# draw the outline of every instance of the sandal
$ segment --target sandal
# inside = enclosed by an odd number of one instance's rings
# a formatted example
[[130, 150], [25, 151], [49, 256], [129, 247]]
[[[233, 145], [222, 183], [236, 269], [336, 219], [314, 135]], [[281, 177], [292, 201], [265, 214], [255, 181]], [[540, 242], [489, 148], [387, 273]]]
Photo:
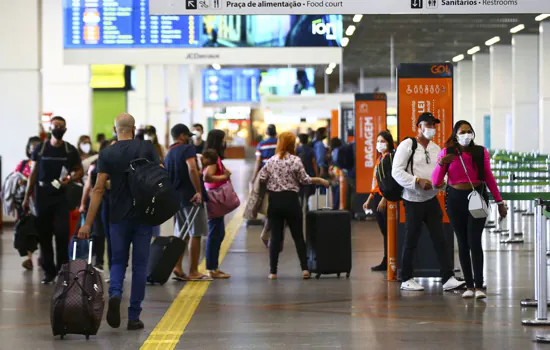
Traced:
[[269, 280], [275, 280], [277, 279], [277, 275], [275, 274], [270, 274], [268, 277]]
[[34, 270], [33, 269], [33, 263], [31, 259], [27, 259], [22, 263], [22, 267], [27, 270], [30, 271]]
[[303, 279], [306, 280], [310, 279], [311, 277], [311, 275], [309, 271], [305, 270], [304, 270], [302, 274]]
[[228, 279], [232, 276], [231, 275], [219, 270], [214, 270], [216, 271], [208, 271], [208, 276], [214, 279]]
[[202, 276], [194, 277], [190, 277], [188, 276], [186, 277], [186, 281], [198, 282], [201, 281], [213, 281], [213, 278], [207, 275], [200, 275]]
[[173, 271], [174, 276], [173, 279], [179, 281], [187, 281], [187, 275], [185, 273], [181, 272]]

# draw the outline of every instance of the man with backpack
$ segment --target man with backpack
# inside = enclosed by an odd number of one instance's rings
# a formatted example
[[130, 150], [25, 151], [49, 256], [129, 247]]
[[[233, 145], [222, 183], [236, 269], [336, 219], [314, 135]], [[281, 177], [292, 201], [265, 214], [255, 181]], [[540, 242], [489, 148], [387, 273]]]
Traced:
[[[28, 209], [32, 195], [36, 190], [37, 225], [41, 255], [41, 263], [45, 273], [42, 284], [48, 284], [53, 282], [62, 265], [68, 262], [68, 250], [70, 230], [69, 203], [66, 191], [69, 184], [80, 181], [83, 176], [83, 169], [79, 154], [75, 147], [62, 139], [67, 130], [65, 119], [59, 116], [51, 118], [51, 137], [35, 148], [30, 159], [35, 162], [28, 182], [24, 200], [22, 205], [24, 209]], [[56, 247], [56, 263], [54, 263], [54, 252], [52, 240], [55, 235]]]
[[141, 311], [141, 304], [145, 296], [147, 268], [153, 225], [144, 223], [142, 213], [137, 209], [142, 203], [136, 203], [136, 197], [132, 190], [133, 183], [129, 169], [133, 168], [139, 170], [134, 165], [135, 160], [143, 160], [160, 168], [160, 161], [157, 151], [152, 143], [135, 139], [135, 119], [129, 114], [120, 114], [115, 121], [115, 131], [117, 135], [118, 142], [100, 152], [97, 164], [97, 179], [92, 195], [85, 224], [80, 228], [79, 235], [80, 240], [88, 238], [96, 215], [102, 200], [107, 180], [111, 180], [110, 211], [110, 228], [112, 255], [107, 322], [112, 328], [119, 328], [121, 321], [120, 310], [125, 274], [128, 263], [130, 246], [133, 245], [132, 258], [132, 281], [127, 330], [133, 330], [143, 329], [144, 325], [139, 318]]
[[406, 138], [397, 148], [393, 162], [392, 176], [398, 184], [404, 188], [402, 197], [404, 201], [406, 216], [406, 232], [401, 261], [402, 268], [401, 277], [402, 282], [401, 289], [407, 291], [423, 291], [424, 287], [417, 283], [413, 277], [413, 263], [415, 252], [422, 232], [423, 222], [427, 227], [441, 268], [443, 287], [445, 291], [456, 289], [466, 284], [455, 279], [445, 239], [442, 221], [443, 213], [436, 195], [440, 189], [434, 187], [430, 181], [432, 174], [435, 169], [440, 147], [432, 141], [436, 132], [436, 125], [441, 122], [430, 113], [424, 113], [419, 116], [417, 123], [418, 135], [414, 138]]

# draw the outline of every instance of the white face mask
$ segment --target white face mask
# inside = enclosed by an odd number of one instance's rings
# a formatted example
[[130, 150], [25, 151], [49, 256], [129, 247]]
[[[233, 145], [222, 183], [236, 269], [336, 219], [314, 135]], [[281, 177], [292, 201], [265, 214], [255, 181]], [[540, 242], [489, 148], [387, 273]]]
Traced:
[[378, 152], [381, 153], [385, 152], [387, 149], [387, 144], [382, 142], [377, 142], [376, 147]]
[[152, 141], [152, 137], [146, 134], [144, 136], [144, 140], [147, 141]]
[[200, 140], [201, 139], [201, 135], [200, 134], [196, 134], [192, 136], [193, 140], [196, 141]]
[[80, 148], [83, 153], [88, 154], [90, 152], [91, 148], [91, 144], [87, 143], [82, 143], [81, 145], [80, 143]]
[[464, 147], [469, 146], [470, 144], [474, 139], [474, 135], [470, 133], [465, 133], [467, 134], [458, 134], [457, 136], [459, 144]]
[[436, 133], [436, 129], [434, 128], [425, 128], [423, 132], [424, 137], [429, 140], [432, 140]]

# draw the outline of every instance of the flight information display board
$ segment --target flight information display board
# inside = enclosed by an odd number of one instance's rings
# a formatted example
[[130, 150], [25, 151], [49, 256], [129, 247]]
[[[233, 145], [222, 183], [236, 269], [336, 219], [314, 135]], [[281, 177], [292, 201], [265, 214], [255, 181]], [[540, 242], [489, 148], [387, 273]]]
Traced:
[[209, 103], [238, 102], [244, 103], [259, 102], [260, 98], [258, 89], [260, 78], [260, 69], [247, 69], [229, 68], [220, 70], [210, 69], [206, 69], [202, 71], [203, 77], [203, 98], [204, 102]]
[[212, 47], [340, 47], [343, 34], [342, 15], [283, 15], [245, 16], [241, 15], [221, 16], [209, 16], [149, 15], [149, 0], [64, 0], [64, 45], [65, 49], [112, 48], [189, 48]]

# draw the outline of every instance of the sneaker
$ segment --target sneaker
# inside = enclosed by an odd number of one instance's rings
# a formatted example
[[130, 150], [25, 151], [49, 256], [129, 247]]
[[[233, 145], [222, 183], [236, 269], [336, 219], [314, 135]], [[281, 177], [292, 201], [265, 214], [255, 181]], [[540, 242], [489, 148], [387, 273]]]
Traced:
[[120, 311], [121, 297], [116, 295], [109, 299], [108, 309], [106, 319], [110, 327], [115, 328], [119, 328], [121, 323], [120, 316]]
[[55, 277], [50, 276], [46, 275], [44, 279], [41, 282], [41, 284], [46, 285], [48, 285], [54, 282], [55, 281]]
[[404, 282], [402, 282], [401, 286], [401, 290], [408, 291], [424, 291], [424, 287], [419, 284], [413, 279], [412, 278]]
[[371, 266], [371, 271], [376, 272], [382, 272], [387, 271], [387, 265], [386, 263], [382, 263], [382, 264], [372, 267]]
[[101, 273], [104, 273], [104, 266], [101, 264], [96, 264], [94, 267], [95, 269]]
[[453, 275], [443, 286], [443, 290], [446, 291], [450, 291], [461, 287], [467, 283], [464, 281], [458, 281]]
[[462, 294], [462, 298], [467, 299], [475, 298], [474, 297], [475, 295], [473, 290], [469, 289], [467, 290]]
[[478, 300], [486, 299], [487, 297], [485, 293], [484, 292], [480, 290], [476, 290], [475, 294], [475, 298]]
[[144, 325], [142, 321], [140, 320], [129, 320], [127, 326], [127, 330], [131, 330], [129, 331], [135, 330], [139, 330], [144, 328]]

